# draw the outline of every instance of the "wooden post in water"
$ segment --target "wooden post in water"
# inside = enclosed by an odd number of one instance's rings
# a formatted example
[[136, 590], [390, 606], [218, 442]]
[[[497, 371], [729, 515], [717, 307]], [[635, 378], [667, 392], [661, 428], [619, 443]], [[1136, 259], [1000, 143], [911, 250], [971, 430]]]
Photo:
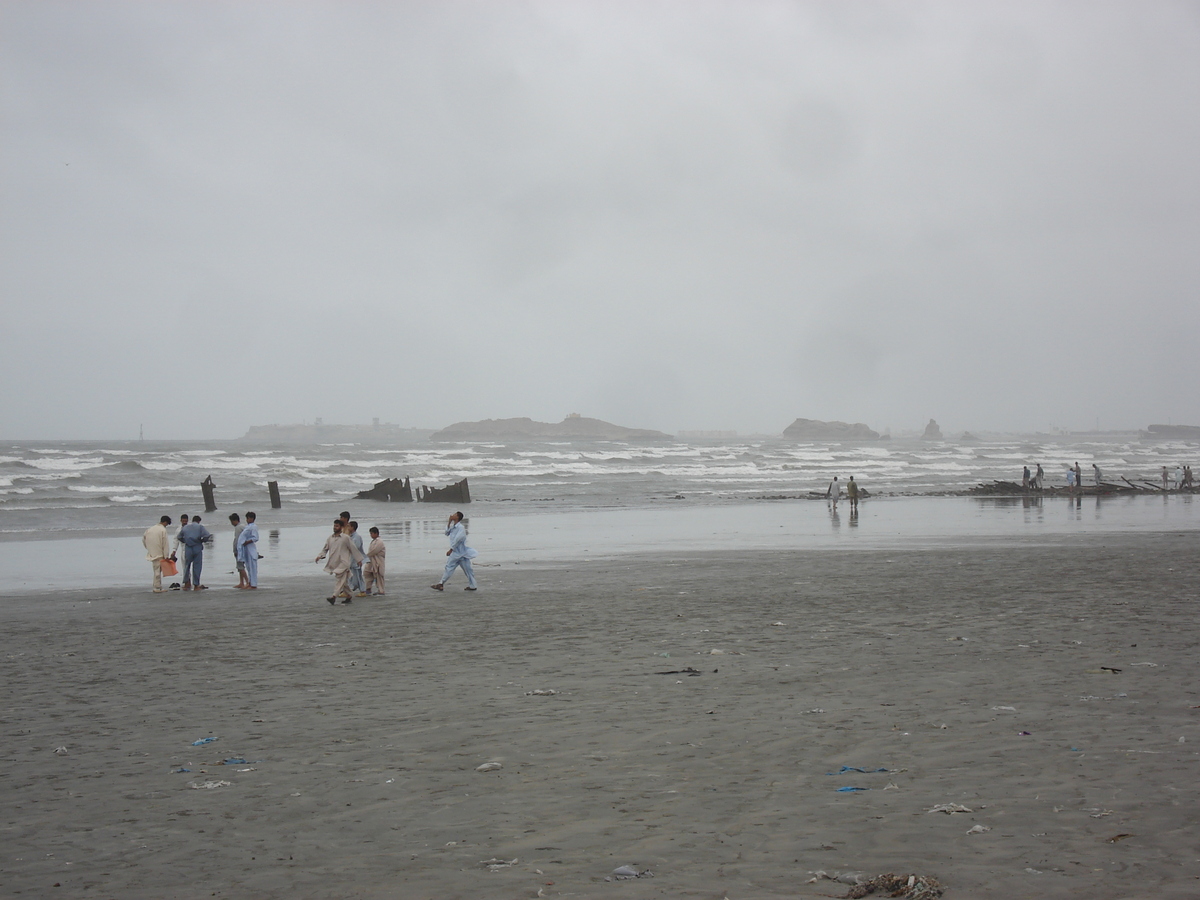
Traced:
[[272, 509], [281, 509], [281, 501], [277, 481], [269, 481], [267, 484], [269, 490], [271, 506]]
[[205, 505], [205, 511], [210, 513], [217, 510], [214, 494], [215, 485], [210, 474], [201, 484]]

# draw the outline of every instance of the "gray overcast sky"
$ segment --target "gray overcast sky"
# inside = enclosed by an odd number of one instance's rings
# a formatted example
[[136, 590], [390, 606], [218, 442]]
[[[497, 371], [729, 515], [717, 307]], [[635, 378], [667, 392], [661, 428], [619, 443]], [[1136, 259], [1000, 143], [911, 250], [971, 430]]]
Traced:
[[1136, 427], [1159, 421], [1200, 424], [1200, 4], [1193, 2], [499, 2], [4, 2], [0, 6], [0, 260], [2, 297], [0, 438], [136, 437], [233, 437], [257, 423], [386, 421], [437, 428], [458, 420], [526, 415], [552, 422], [573, 411], [639, 427], [778, 433], [797, 416], [917, 430], [932, 415], [948, 430]]

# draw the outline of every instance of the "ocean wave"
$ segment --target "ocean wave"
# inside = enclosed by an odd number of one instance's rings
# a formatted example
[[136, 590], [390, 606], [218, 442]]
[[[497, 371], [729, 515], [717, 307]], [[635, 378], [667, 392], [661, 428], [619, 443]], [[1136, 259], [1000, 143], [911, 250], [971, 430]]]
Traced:
[[134, 503], [146, 501], [148, 498], [143, 495], [128, 495], [124, 496], [120, 495], [113, 495], [107, 498], [114, 502], [123, 503]]
[[66, 485], [67, 490], [83, 493], [93, 493], [97, 494], [113, 492], [135, 492], [139, 490], [144, 490], [144, 487], [134, 486], [108, 486], [86, 485]]
[[58, 471], [83, 471], [105, 465], [104, 457], [82, 457], [70, 456], [68, 457], [41, 459], [28, 459], [24, 461], [25, 464], [39, 470]]
[[126, 459], [113, 462], [107, 463], [106, 468], [110, 471], [126, 471], [137, 472], [144, 471], [147, 469], [141, 463], [135, 460]]

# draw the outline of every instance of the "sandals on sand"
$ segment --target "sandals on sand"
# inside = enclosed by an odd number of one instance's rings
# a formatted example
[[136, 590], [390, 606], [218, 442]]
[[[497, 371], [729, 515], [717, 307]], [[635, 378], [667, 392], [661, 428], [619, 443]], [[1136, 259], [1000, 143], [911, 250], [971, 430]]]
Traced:
[[437, 591], [443, 591], [444, 589], [442, 583], [436, 583], [432, 585], [431, 584], [431, 588]]

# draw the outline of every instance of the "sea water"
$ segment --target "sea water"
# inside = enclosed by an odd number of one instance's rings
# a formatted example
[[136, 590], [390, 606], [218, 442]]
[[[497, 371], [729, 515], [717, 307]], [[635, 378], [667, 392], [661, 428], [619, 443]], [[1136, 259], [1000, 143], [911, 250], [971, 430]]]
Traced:
[[[468, 477], [472, 499], [471, 515], [669, 506], [719, 506], [822, 494], [835, 474], [843, 483], [851, 476], [874, 497], [916, 496], [961, 491], [997, 480], [1020, 482], [1023, 467], [1044, 466], [1047, 485], [1065, 486], [1066, 467], [1079, 463], [1089, 484], [1093, 461], [1102, 467], [1106, 481], [1160, 484], [1161, 467], [1200, 462], [1200, 445], [1182, 442], [1140, 442], [1136, 436], [1109, 438], [1034, 436], [964, 442], [789, 443], [778, 439], [683, 441], [648, 444], [614, 442], [521, 444], [416, 442], [390, 447], [345, 444], [269, 446], [238, 441], [193, 443], [36, 442], [0, 444], [0, 538], [20, 540], [143, 529], [163, 515], [202, 512], [200, 481], [212, 477], [219, 509], [204, 520], [208, 524], [225, 524], [230, 511], [256, 510], [261, 525], [318, 525], [347, 507], [361, 520], [386, 515], [380, 504], [354, 500], [355, 494], [386, 478], [410, 478], [413, 486], [439, 487]], [[414, 504], [405, 514], [434, 519], [444, 512], [438, 505]], [[268, 481], [278, 482], [284, 508], [269, 510]]]

